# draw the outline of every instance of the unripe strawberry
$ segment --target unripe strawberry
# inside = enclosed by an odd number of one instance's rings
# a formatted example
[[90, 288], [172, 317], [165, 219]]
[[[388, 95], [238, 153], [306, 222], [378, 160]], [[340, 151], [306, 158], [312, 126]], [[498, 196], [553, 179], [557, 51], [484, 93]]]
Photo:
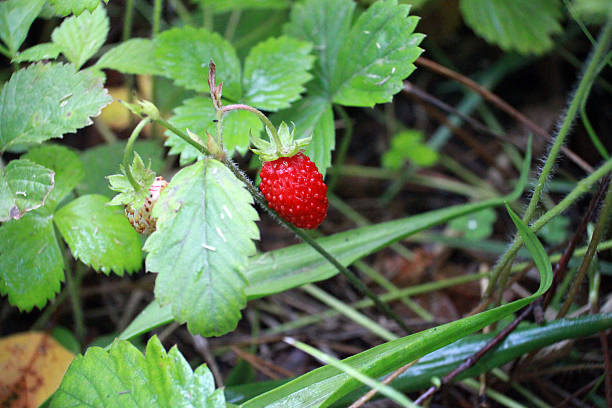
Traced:
[[299, 152], [291, 157], [281, 157], [275, 160], [264, 162], [260, 174], [261, 178], [260, 189], [271, 207], [285, 220], [300, 228], [311, 229], [317, 228], [326, 217], [328, 208], [327, 189], [322, 176], [313, 162], [303, 154], [304, 153]]
[[159, 198], [161, 191], [169, 184], [162, 176], [157, 176], [149, 189], [148, 197], [145, 200], [143, 205], [137, 208], [133, 208], [132, 204], [127, 204], [125, 207], [125, 212], [131, 225], [140, 233], [149, 234], [155, 231], [156, 225], [156, 220], [152, 216], [153, 207]]

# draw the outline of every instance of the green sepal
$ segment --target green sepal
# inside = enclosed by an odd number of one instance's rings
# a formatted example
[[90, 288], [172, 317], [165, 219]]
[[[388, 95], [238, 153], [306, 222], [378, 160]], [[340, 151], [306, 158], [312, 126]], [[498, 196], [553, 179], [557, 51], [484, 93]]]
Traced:
[[310, 136], [296, 140], [294, 136], [295, 132], [295, 126], [290, 130], [285, 122], [281, 122], [277, 130], [278, 141], [274, 136], [271, 130], [266, 126], [266, 130], [269, 140], [265, 140], [259, 137], [253, 137], [251, 134], [251, 142], [256, 147], [251, 149], [254, 153], [258, 155], [262, 161], [272, 161], [282, 157], [290, 157], [305, 149], [312, 139], [312, 136]]
[[136, 190], [129, 180], [125, 173], [125, 169], [121, 166], [122, 174], [111, 175], [106, 177], [109, 183], [109, 189], [120, 192], [106, 205], [120, 205], [131, 204], [135, 208], [142, 206], [149, 193], [149, 189], [155, 180], [156, 175], [150, 168], [150, 163], [146, 166], [138, 153], [134, 151], [134, 158], [130, 167], [130, 171], [139, 188]]

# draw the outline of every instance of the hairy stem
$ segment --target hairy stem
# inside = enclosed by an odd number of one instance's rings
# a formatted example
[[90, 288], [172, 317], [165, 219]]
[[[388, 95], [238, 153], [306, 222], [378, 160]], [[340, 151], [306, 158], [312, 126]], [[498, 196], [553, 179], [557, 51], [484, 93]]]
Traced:
[[133, 153], [133, 146], [136, 140], [140, 134], [142, 130], [151, 120], [148, 116], [140, 121], [136, 127], [132, 132], [127, 142], [126, 146], [124, 150], [123, 161], [123, 165], [126, 177], [127, 177], [130, 183], [135, 190], [139, 190], [141, 187], [138, 183], [134, 178], [131, 172], [130, 165], [130, 161], [132, 157]]
[[245, 110], [253, 113], [257, 115], [258, 117], [265, 125], [270, 131], [272, 135], [277, 146], [282, 146], [280, 138], [275, 127], [272, 123], [267, 117], [267, 116], [257, 109], [245, 104], [233, 104], [222, 107], [221, 112], [224, 114], [230, 111], [235, 110]]

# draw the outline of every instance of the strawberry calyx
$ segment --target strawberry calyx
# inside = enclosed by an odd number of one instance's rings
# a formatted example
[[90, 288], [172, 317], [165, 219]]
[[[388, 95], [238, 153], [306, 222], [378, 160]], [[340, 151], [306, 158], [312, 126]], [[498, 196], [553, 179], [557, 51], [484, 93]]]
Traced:
[[277, 160], [282, 157], [292, 157], [305, 148], [313, 138], [309, 137], [296, 140], [294, 135], [295, 133], [295, 126], [290, 130], [286, 123], [282, 122], [279, 126], [277, 131], [266, 126], [266, 132], [268, 136], [268, 140], [258, 137], [251, 136], [251, 141], [254, 146], [251, 150], [261, 158], [264, 162]]

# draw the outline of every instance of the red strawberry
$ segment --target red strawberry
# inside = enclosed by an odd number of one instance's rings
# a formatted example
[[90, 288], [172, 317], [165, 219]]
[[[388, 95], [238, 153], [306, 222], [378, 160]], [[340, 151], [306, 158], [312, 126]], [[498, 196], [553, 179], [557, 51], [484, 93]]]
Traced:
[[304, 153], [299, 152], [291, 157], [281, 157], [275, 160], [264, 162], [262, 167], [260, 188], [268, 203], [282, 218], [300, 228], [315, 229], [326, 217], [328, 208], [327, 189], [322, 176], [313, 162], [303, 154]]
[[125, 210], [126, 215], [130, 223], [139, 233], [150, 234], [155, 231], [156, 225], [156, 220], [152, 216], [152, 210], [159, 197], [161, 192], [169, 183], [162, 177], [158, 175], [149, 189], [149, 194], [143, 205], [135, 209], [131, 204], [126, 205]]

